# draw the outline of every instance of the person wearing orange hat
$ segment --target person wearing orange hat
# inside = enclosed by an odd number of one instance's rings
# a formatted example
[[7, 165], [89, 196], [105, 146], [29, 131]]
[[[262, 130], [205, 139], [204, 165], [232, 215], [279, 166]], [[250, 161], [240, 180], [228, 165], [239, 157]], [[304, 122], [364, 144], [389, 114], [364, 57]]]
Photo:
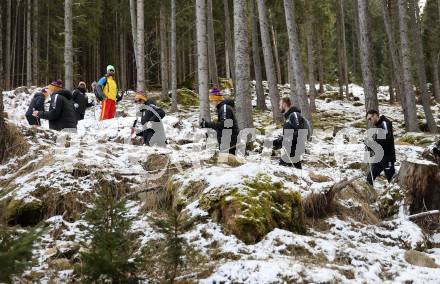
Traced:
[[41, 125], [40, 119], [39, 118], [32, 115], [34, 111], [44, 111], [44, 105], [47, 98], [49, 96], [47, 88], [43, 88], [40, 92], [36, 92], [33, 97], [31, 101], [25, 116], [27, 120], [30, 125]]
[[88, 101], [88, 98], [86, 94], [86, 83], [82, 81], [80, 83], [79, 81], [77, 88], [72, 92], [73, 99], [78, 121], [84, 119], [86, 109], [93, 106], [95, 105], [93, 103]]
[[219, 89], [215, 88], [209, 93], [209, 100], [212, 107], [216, 108], [218, 118], [217, 122], [207, 122], [203, 119], [200, 126], [203, 128], [207, 128], [214, 129], [217, 134], [217, 140], [219, 145], [220, 151], [226, 153], [235, 154], [237, 141], [239, 133], [238, 125], [237, 121], [235, 117], [234, 110], [235, 104], [233, 100], [225, 100], [223, 95]]
[[47, 88], [47, 91], [51, 98], [50, 102], [49, 111], [33, 111], [32, 115], [37, 118], [46, 119], [49, 121], [49, 128], [51, 129], [60, 131], [64, 129], [77, 129], [77, 118], [72, 98], [72, 94], [70, 91], [63, 89], [63, 83], [60, 79], [52, 82]]
[[106, 75], [99, 80], [97, 84], [97, 91], [98, 97], [102, 100], [102, 104], [100, 120], [110, 119], [114, 118], [116, 113], [117, 89], [117, 84], [114, 78], [115, 73], [115, 69], [113, 65], [108, 65], [106, 69]]
[[166, 143], [166, 137], [164, 128], [162, 120], [165, 116], [164, 110], [157, 106], [152, 98], [148, 99], [147, 95], [142, 91], [138, 91], [135, 96], [134, 100], [136, 104], [139, 108], [139, 114], [141, 118], [142, 131], [136, 131], [136, 124], [138, 123], [138, 119], [135, 120], [132, 127], [132, 134], [134, 135], [143, 137], [143, 141], [145, 145], [152, 146], [159, 146], [164, 147]]

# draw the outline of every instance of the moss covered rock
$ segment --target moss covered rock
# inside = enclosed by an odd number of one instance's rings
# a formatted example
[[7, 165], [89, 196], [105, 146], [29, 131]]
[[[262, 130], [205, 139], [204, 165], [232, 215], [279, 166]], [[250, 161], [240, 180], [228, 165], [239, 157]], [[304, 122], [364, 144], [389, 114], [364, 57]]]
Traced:
[[214, 220], [223, 224], [226, 230], [232, 233], [247, 244], [251, 244], [259, 241], [268, 233], [275, 228], [279, 228], [288, 230], [299, 233], [305, 233], [304, 216], [300, 193], [285, 191], [281, 182], [273, 182], [269, 176], [263, 175], [259, 175], [253, 179], [245, 179], [242, 184], [236, 187], [226, 188], [216, 188], [201, 197], [199, 202], [202, 209], [208, 211]]
[[189, 89], [183, 88], [177, 90], [177, 98], [178, 104], [180, 104], [186, 106], [197, 106], [199, 103], [198, 94], [193, 91]]
[[16, 199], [11, 199], [4, 202], [0, 209], [3, 222], [11, 225], [32, 226], [36, 225], [42, 220], [43, 214], [43, 205], [41, 201], [36, 199], [29, 201], [22, 200]]
[[431, 135], [424, 133], [407, 133], [396, 141], [396, 144], [403, 144], [419, 146], [426, 146], [435, 143], [435, 141], [440, 137], [437, 135]]

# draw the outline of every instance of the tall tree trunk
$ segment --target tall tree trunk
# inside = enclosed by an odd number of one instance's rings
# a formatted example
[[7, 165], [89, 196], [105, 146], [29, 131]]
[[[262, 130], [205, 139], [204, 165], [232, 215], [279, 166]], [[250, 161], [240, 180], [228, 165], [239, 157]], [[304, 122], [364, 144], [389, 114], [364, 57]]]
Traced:
[[[5, 80], [4, 73], [5, 75], [4, 69], [3, 50], [3, 9], [0, 9], [0, 86], [4, 87], [3, 86], [5, 85]], [[2, 7], [2, 4], [0, 4], [0, 7]]]
[[251, 128], [253, 126], [252, 115], [252, 108], [250, 88], [250, 67], [247, 22], [248, 19], [247, 14], [247, 6], [246, 4], [247, 0], [234, 0], [234, 32], [235, 54], [235, 59], [236, 67], [235, 65], [236, 87], [236, 110], [239, 129]]
[[268, 23], [267, 11], [266, 9], [265, 0], [257, 0], [260, 28], [261, 40], [262, 44], [265, 67], [266, 74], [269, 90], [269, 94], [271, 102], [273, 119], [275, 121], [281, 121], [281, 114], [279, 110], [279, 103], [280, 99], [279, 96], [278, 83], [274, 61], [272, 48], [270, 35]]
[[342, 26], [341, 19], [342, 17], [341, 12], [339, 8], [339, 0], [336, 0], [334, 4], [335, 4], [336, 16], [336, 35], [337, 47], [338, 69], [338, 78], [339, 94], [339, 98], [343, 100], [343, 95], [344, 91], [343, 88], [344, 80], [343, 76], [344, 72], [343, 67], [343, 63], [342, 48], [343, 50], [342, 41]]
[[200, 106], [200, 115], [199, 119], [201, 120], [210, 121], [210, 114], [208, 96], [208, 50], [207, 43], [206, 8], [206, 0], [196, 0], [196, 17], [197, 39], [197, 55], [198, 83]]
[[261, 110], [266, 110], [265, 95], [263, 86], [262, 81], [262, 70], [260, 52], [259, 40], [258, 33], [258, 21], [256, 13], [255, 4], [255, 0], [251, 0], [251, 12], [250, 14], [252, 18], [252, 38], [253, 58], [255, 78], [255, 85], [257, 100], [257, 108]]
[[65, 40], [64, 53], [65, 75], [65, 89], [69, 90], [73, 90], [73, 26], [72, 22], [73, 18], [72, 11], [72, 0], [65, 0], [65, 16], [64, 20], [65, 30]]
[[374, 67], [373, 59], [370, 48], [371, 47], [369, 35], [368, 14], [368, 0], [357, 0], [357, 5], [359, 25], [359, 29], [358, 38], [360, 50], [361, 64], [362, 73], [364, 90], [365, 98], [365, 104], [366, 110], [374, 109], [378, 110], [379, 106], [378, 102], [374, 76], [374, 72], [373, 65]]
[[417, 114], [415, 99], [413, 88], [413, 84], [411, 70], [411, 55], [409, 42], [408, 35], [408, 25], [407, 21], [408, 17], [407, 12], [407, 0], [398, 0], [399, 21], [400, 45], [402, 67], [403, 97], [405, 97], [403, 101], [405, 103], [405, 107], [407, 115], [406, 124], [406, 130], [409, 131], [417, 132], [420, 130], [418, 125]]
[[137, 24], [136, 22], [137, 28], [137, 53], [138, 57], [137, 72], [137, 90], [145, 91], [145, 54], [144, 56], [145, 48], [145, 42], [144, 37], [145, 39], [144, 24], [144, 0], [137, 0]]
[[[390, 12], [389, 14], [390, 9], [387, 5], [388, 0], [382, 0], [381, 3], [382, 13], [386, 32], [387, 36], [387, 42], [389, 53], [390, 60], [392, 64], [392, 68], [394, 77], [394, 81], [396, 82], [397, 93], [401, 93], [403, 91], [402, 70], [401, 65], [399, 60], [399, 56], [394, 35], [392, 26], [390, 20]], [[405, 108], [403, 113], [406, 113]]]
[[176, 13], [175, 0], [171, 0], [171, 61], [171, 80], [172, 102], [172, 106], [171, 110], [174, 111], [172, 112], [177, 111], [177, 61], [177, 51], [176, 28]]
[[312, 121], [311, 116], [310, 108], [306, 92], [304, 80], [304, 76], [302, 63], [300, 55], [300, 48], [298, 40], [297, 29], [294, 13], [295, 12], [295, 8], [292, 0], [284, 0], [284, 8], [286, 20], [289, 43], [289, 52], [292, 64], [292, 69], [295, 81], [295, 90], [291, 89], [291, 94], [292, 98], [296, 96], [299, 102], [299, 106], [305, 118], [307, 118], [310, 122]]
[[[26, 84], [29, 88], [32, 84], [32, 54], [31, 33], [31, 22], [32, 2], [31, 0], [27, 0], [27, 12], [26, 16], [27, 20], [26, 29]], [[37, 17], [33, 19], [37, 20]]]
[[212, 5], [212, 0], [207, 0], [207, 22], [208, 40], [209, 72], [210, 80], [211, 84], [212, 84], [218, 87], [218, 74], [216, 57], [215, 38], [214, 30], [214, 26], [213, 22], [214, 22], [213, 16]]
[[306, 34], [307, 50], [308, 72], [309, 93], [310, 103], [310, 108], [312, 112], [316, 111], [315, 96], [316, 98], [315, 77], [315, 60], [314, 55], [313, 40], [314, 36], [313, 29], [314, 20], [312, 8], [310, 1], [306, 1], [306, 9], [308, 16], [306, 19]]
[[14, 88], [17, 82], [15, 74], [16, 64], [18, 65], [18, 63], [16, 59], [17, 43], [18, 26], [19, 22], [20, 3], [18, 0], [16, 3], [16, 7], [15, 12], [16, 10], [15, 19], [13, 35], [12, 48], [11, 54], [12, 53], [11, 57], [12, 59], [12, 69], [11, 73], [12, 79], [11, 78], [12, 84], [10, 85]]
[[136, 65], [137, 65], [139, 60], [138, 57], [138, 51], [137, 36], [138, 38], [137, 29], [137, 24], [136, 5], [136, 1], [138, 0], [130, 0], [129, 5], [130, 3], [130, 15], [131, 27], [133, 43], [133, 47]]
[[162, 90], [161, 95], [162, 99], [166, 99], [168, 96], [169, 85], [168, 84], [169, 80], [168, 59], [168, 50], [167, 35], [167, 31], [166, 8], [165, 1], [161, 1], [160, 8], [160, 55], [161, 77], [161, 84]]
[[120, 30], [119, 34], [119, 38], [120, 48], [119, 52], [120, 62], [120, 80], [121, 86], [119, 87], [123, 90], [127, 90], [127, 77], [126, 58], [126, 43], [125, 32]]
[[322, 46], [322, 37], [321, 32], [318, 32], [317, 35], [317, 42], [318, 48], [317, 46], [318, 54], [318, 67], [319, 87], [319, 93], [321, 93], [321, 94], [325, 92], [324, 85], [325, 80], [324, 75], [324, 68], [322, 52], [323, 47]]
[[282, 84], [282, 78], [280, 61], [279, 56], [278, 43], [277, 39], [278, 37], [277, 33], [274, 28], [272, 24], [271, 26], [271, 31], [273, 44], [275, 61], [277, 73], [277, 83]]
[[33, 78], [33, 84], [38, 85], [39, 83], [39, 18], [40, 20], [39, 13], [39, 0], [34, 0], [33, 18], [34, 22], [33, 27], [33, 56], [32, 70]]
[[389, 101], [391, 105], [393, 105], [395, 101], [395, 96], [394, 89], [395, 81], [393, 79], [393, 74], [392, 70], [390, 70], [389, 75], [389, 89], [390, 101]]
[[234, 82], [235, 82], [235, 76], [234, 71], [235, 73], [234, 52], [232, 34], [231, 22], [229, 6], [229, 0], [223, 0], [225, 19], [225, 43], [227, 51], [227, 58], [230, 70], [230, 74]]
[[346, 95], [348, 98], [349, 92], [349, 82], [348, 69], [347, 48], [346, 39], [345, 18], [345, 14], [344, 9], [343, 0], [338, 0], [338, 10], [339, 8], [341, 19], [340, 17], [341, 29], [342, 49], [342, 61], [343, 65], [344, 83], [345, 87]]
[[11, 0], [7, 0], [7, 6], [6, 15], [7, 19], [6, 26], [6, 37], [5, 58], [5, 86], [7, 90], [11, 90], [11, 33], [12, 11], [12, 7]]
[[432, 81], [435, 98], [438, 104], [439, 102], [440, 104], [440, 89], [439, 72], [439, 68], [437, 58], [437, 56], [433, 49], [430, 53], [430, 60]]
[[409, 10], [410, 18], [410, 26], [412, 27], [413, 45], [413, 49], [415, 53], [417, 74], [422, 104], [424, 111], [429, 131], [429, 132], [434, 133], [438, 133], [438, 128], [431, 110], [431, 98], [428, 92], [427, 83], [425, 63], [423, 47], [419, 14], [418, 11], [418, 1], [414, 4], [415, 0], [410, 0]]

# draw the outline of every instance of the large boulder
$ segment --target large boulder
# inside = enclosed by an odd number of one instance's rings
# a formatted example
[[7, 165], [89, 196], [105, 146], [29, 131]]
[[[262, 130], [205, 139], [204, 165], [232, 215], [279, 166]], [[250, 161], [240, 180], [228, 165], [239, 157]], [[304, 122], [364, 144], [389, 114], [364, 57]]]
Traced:
[[228, 232], [232, 233], [247, 244], [255, 243], [262, 239], [266, 234], [276, 228], [280, 228], [299, 233], [305, 233], [304, 217], [301, 194], [285, 189], [283, 183], [279, 182], [273, 182], [269, 176], [265, 175], [258, 175], [254, 178], [245, 180], [239, 185], [232, 187], [222, 187], [211, 189], [208, 193], [204, 192], [199, 201], [201, 208], [207, 211], [214, 220], [221, 223]]

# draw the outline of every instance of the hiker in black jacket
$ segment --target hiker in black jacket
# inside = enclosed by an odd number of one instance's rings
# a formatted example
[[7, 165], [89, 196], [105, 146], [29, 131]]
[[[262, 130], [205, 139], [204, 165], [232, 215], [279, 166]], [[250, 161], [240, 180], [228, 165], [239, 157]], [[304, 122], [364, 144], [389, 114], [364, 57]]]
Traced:
[[[373, 163], [369, 164], [369, 172], [367, 178], [367, 182], [372, 185], [374, 180], [384, 171], [388, 182], [392, 182], [391, 181], [395, 173], [395, 169], [394, 164], [396, 161], [396, 157], [394, 141], [392, 122], [383, 115], [380, 116], [378, 110], [368, 110], [366, 117], [369, 123], [373, 125], [373, 128], [384, 130], [386, 134], [385, 139], [381, 139], [377, 133], [373, 135], [373, 140], [382, 147], [384, 153], [383, 157], [380, 161]], [[371, 151], [371, 150], [367, 145], [367, 149]]]
[[52, 82], [48, 87], [48, 92], [51, 97], [49, 111], [34, 111], [33, 116], [38, 118], [45, 119], [49, 120], [49, 128], [51, 129], [60, 131], [64, 129], [76, 129], [77, 125], [77, 116], [74, 108], [74, 104], [72, 99], [72, 95], [70, 91], [62, 89], [62, 81], [58, 80], [59, 81]]
[[41, 125], [40, 119], [32, 115], [34, 111], [44, 111], [44, 104], [46, 99], [49, 95], [47, 89], [44, 89], [40, 92], [35, 93], [31, 101], [27, 111], [25, 115], [27, 120], [28, 121], [30, 125]]
[[239, 133], [238, 125], [234, 113], [234, 101], [230, 100], [224, 100], [224, 97], [218, 89], [213, 89], [209, 96], [209, 100], [211, 105], [217, 109], [218, 122], [207, 122], [204, 120], [201, 121], [201, 128], [207, 128], [214, 129], [217, 134], [217, 139], [220, 149], [221, 153], [229, 153], [235, 155], [236, 150], [236, 146]]
[[166, 139], [165, 132], [163, 124], [161, 120], [165, 117], [165, 113], [163, 109], [162, 109], [156, 105], [153, 99], [147, 99], [147, 98], [143, 91], [138, 91], [135, 97], [135, 103], [140, 106], [140, 111], [142, 130], [136, 133], [136, 132], [135, 128], [138, 121], [137, 118], [133, 124], [132, 134], [137, 133], [136, 136], [143, 136], [144, 144], [150, 146], [159, 146], [164, 147], [166, 144]]
[[86, 83], [81, 81], [78, 85], [78, 86], [72, 93], [72, 97], [73, 99], [78, 121], [84, 119], [86, 108], [88, 108], [94, 106], [94, 104], [88, 101], [88, 98], [86, 94]]
[[[280, 110], [284, 115], [285, 121], [283, 127], [283, 135], [279, 137], [273, 141], [273, 145], [274, 149], [280, 149], [284, 146], [282, 144], [289, 145], [291, 141], [290, 149], [285, 149], [285, 154], [281, 157], [280, 161], [280, 165], [293, 167], [300, 169], [302, 168], [301, 161], [295, 155], [298, 148], [299, 152], [298, 155], [302, 155], [301, 150], [305, 148], [305, 141], [308, 135], [306, 132], [303, 140], [297, 138], [300, 138], [299, 131], [304, 130], [310, 131], [307, 120], [301, 115], [301, 110], [296, 107], [292, 105], [290, 98], [285, 97], [280, 100]], [[299, 145], [298, 143], [303, 143]]]

